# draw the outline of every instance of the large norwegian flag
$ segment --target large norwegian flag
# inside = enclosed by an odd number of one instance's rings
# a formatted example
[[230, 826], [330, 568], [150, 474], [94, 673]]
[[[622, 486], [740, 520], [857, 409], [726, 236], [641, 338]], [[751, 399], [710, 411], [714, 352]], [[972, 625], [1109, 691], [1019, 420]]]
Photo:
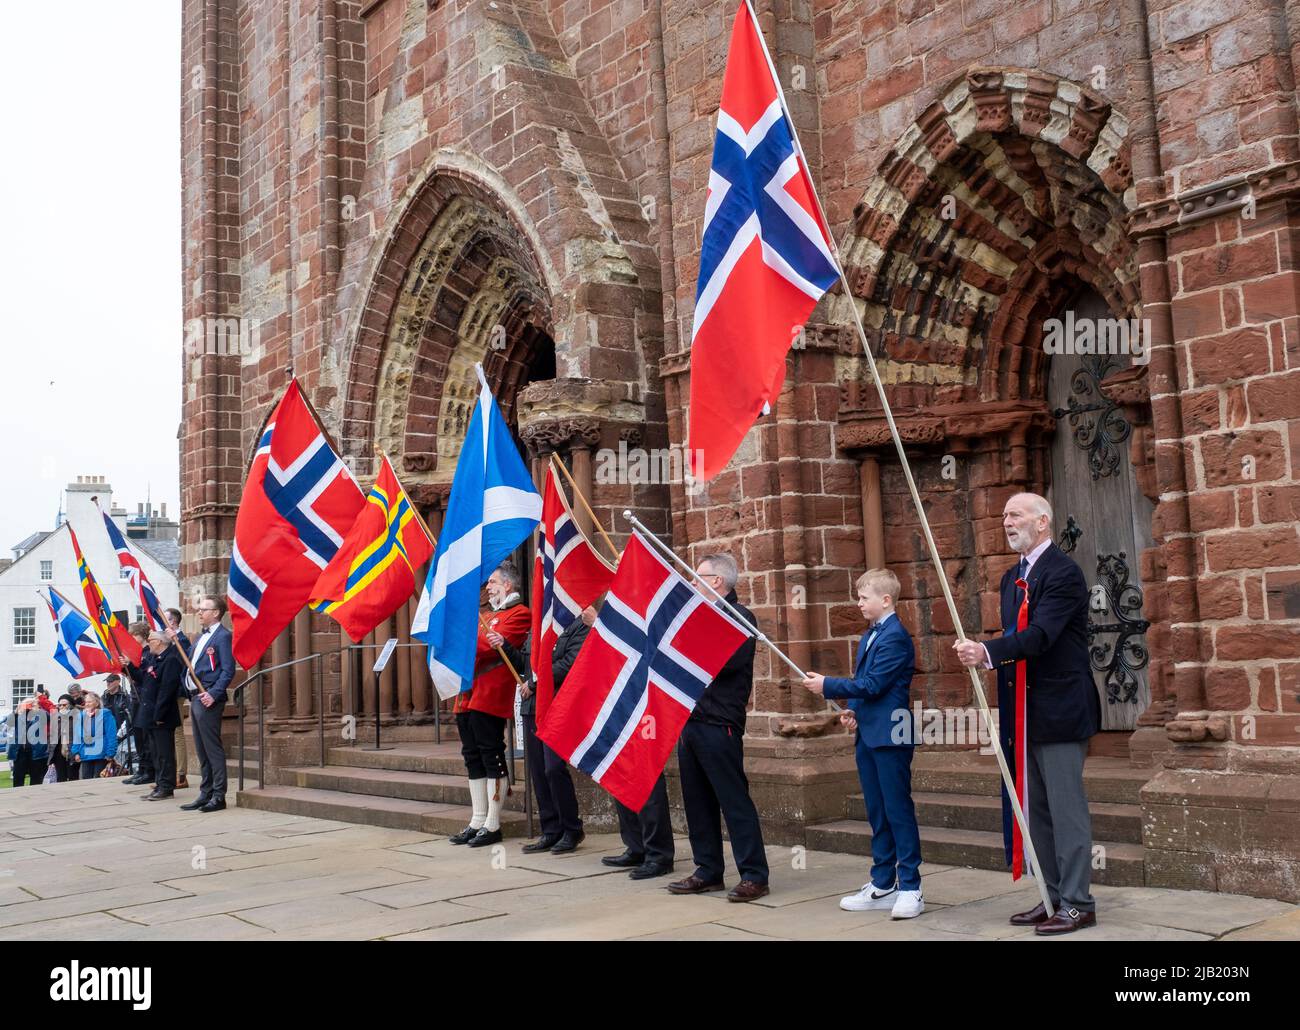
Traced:
[[748, 2], [736, 14], [723, 83], [706, 205], [692, 337], [688, 448], [695, 476], [709, 479], [727, 464], [750, 428], [780, 393], [788, 350], [818, 301], [840, 276], [806, 163], [784, 106], [782, 91]]
[[544, 718], [554, 695], [551, 657], [559, 636], [580, 616], [581, 612], [609, 588], [616, 570], [594, 549], [578, 527], [552, 467], [548, 467], [543, 493], [542, 520], [540, 525], [534, 579], [531, 658], [536, 694], [536, 716], [539, 723]]
[[589, 775], [626, 806], [639, 812], [660, 776], [694, 706], [719, 670], [751, 634], [694, 588], [634, 533], [625, 548], [609, 593], [575, 663], [538, 730], [539, 737], [571, 764]]
[[228, 583], [234, 657], [240, 666], [248, 669], [262, 657], [272, 641], [305, 605], [322, 570], [330, 563], [365, 503], [365, 496], [329, 442], [293, 380], [263, 429], [246, 481], [237, 516]]

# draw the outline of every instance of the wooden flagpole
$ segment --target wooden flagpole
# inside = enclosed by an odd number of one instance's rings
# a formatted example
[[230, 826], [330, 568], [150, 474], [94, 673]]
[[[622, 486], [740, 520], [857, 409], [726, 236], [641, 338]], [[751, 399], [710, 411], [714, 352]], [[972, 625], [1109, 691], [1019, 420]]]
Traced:
[[[967, 639], [937, 547], [904, 448], [842, 261], [818, 194], [811, 180], [811, 169], [803, 152], [794, 121], [789, 112], [776, 70], [750, 0], [745, 0], [783, 111], [789, 125], [794, 145], [809, 176], [810, 191], [829, 244], [829, 252], [838, 273], [845, 301], [853, 315], [853, 323], [865, 355], [906, 481], [958, 640]], [[1042, 878], [1027, 819], [1020, 803], [998, 734], [994, 731], [991, 713], [979, 674], [974, 667], [968, 667], [971, 682], [985, 722], [1014, 815], [1021, 829], [1024, 845], [1045, 910], [1050, 917], [1055, 911]]]
[[561, 460], [560, 461], [553, 451], [550, 456], [551, 465], [558, 467], [568, 482], [574, 494], [580, 501], [614, 558], [615, 565], [619, 559], [619, 553], [573, 477], [571, 473]]

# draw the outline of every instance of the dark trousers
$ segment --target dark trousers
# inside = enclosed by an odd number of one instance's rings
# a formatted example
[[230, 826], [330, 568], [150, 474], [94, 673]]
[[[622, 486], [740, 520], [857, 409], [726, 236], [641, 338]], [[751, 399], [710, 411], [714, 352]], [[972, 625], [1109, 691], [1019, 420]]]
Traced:
[[871, 873], [871, 884], [884, 891], [896, 886], [901, 890], [919, 890], [921, 883], [919, 869], [921, 861], [920, 841], [911, 789], [911, 769], [914, 747], [865, 747], [859, 737], [856, 748], [856, 759], [868, 818], [872, 831], [871, 844], [873, 863]]
[[50, 763], [55, 767], [56, 775], [56, 782], [66, 782], [69, 778], [69, 773], [70, 759], [62, 754], [62, 752], [56, 749], [51, 756]]
[[456, 721], [460, 737], [462, 754], [469, 779], [501, 778], [507, 775], [505, 759], [505, 719], [482, 712], [473, 710], [457, 713]]
[[615, 800], [619, 823], [620, 834], [627, 852], [642, 857], [645, 862], [673, 865], [675, 852], [665, 777], [661, 774], [643, 808], [637, 813]]
[[743, 880], [766, 885], [769, 873], [758, 813], [750, 796], [743, 766], [742, 735], [731, 727], [690, 720], [686, 723], [679, 741], [678, 756], [684, 807], [697, 876], [709, 883], [722, 882], [724, 874], [721, 825], [724, 818], [737, 868]]
[[84, 780], [98, 778], [107, 764], [105, 759], [85, 760], [84, 758], [79, 764], [79, 779]]
[[156, 772], [155, 786], [158, 791], [164, 793], [174, 792], [176, 779], [176, 761], [174, 727], [156, 727], [151, 728], [151, 740]]
[[135, 742], [137, 759], [135, 773], [139, 776], [151, 782], [157, 777], [152, 755], [151, 732], [148, 728], [136, 727], [131, 731]]
[[30, 749], [19, 748], [12, 765], [12, 786], [38, 785], [42, 784], [48, 765], [48, 758], [32, 759]]
[[535, 713], [522, 713], [524, 728], [526, 761], [531, 781], [536, 793], [542, 834], [546, 836], [560, 835], [566, 832], [579, 834], [583, 829], [575, 791], [568, 767], [564, 760], [537, 736]]
[[1092, 849], [1090, 814], [1084, 787], [1083, 772], [1088, 740], [1038, 744], [1030, 741], [1028, 760], [1029, 825], [1035, 852], [1042, 869], [1044, 883], [1054, 906], [1073, 907], [1085, 912], [1095, 911], [1095, 901], [1090, 892]]
[[[199, 757], [201, 769], [200, 796], [207, 799], [224, 801], [227, 787], [227, 773], [226, 756], [221, 737], [222, 716], [225, 706], [224, 700], [207, 707], [196, 697], [191, 704], [191, 717], [195, 748]], [[168, 729], [167, 733], [172, 734], [171, 756], [173, 783], [175, 775], [175, 761], [174, 730]], [[155, 760], [160, 761], [161, 742], [155, 736]]]

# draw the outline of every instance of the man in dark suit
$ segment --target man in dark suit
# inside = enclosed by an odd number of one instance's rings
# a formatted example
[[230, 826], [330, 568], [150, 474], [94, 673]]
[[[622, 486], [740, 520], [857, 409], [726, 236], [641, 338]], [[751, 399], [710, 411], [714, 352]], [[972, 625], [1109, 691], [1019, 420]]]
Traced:
[[[494, 631], [486, 635], [492, 646], [500, 646], [522, 677], [520, 716], [524, 730], [525, 757], [531, 782], [536, 793], [542, 834], [539, 839], [523, 846], [522, 851], [528, 854], [541, 853], [564, 854], [574, 851], [586, 837], [574, 788], [567, 763], [537, 736], [535, 685], [530, 676], [531, 631], [520, 649], [513, 648], [504, 637]], [[558, 692], [574, 663], [596, 615], [595, 607], [588, 606], [557, 638], [552, 654], [553, 687]]]
[[[221, 622], [226, 610], [225, 600], [205, 595], [197, 607], [200, 630], [189, 658], [195, 673], [186, 677], [191, 706], [191, 721], [195, 745], [201, 763], [201, 781], [198, 798], [180, 808], [208, 813], [224, 810], [227, 779], [226, 757], [221, 737], [222, 718], [227, 698], [227, 689], [234, 678], [236, 667], [233, 656], [231, 635]], [[175, 631], [169, 629], [168, 634], [175, 640]]]
[[154, 791], [144, 798], [150, 801], [164, 800], [173, 797], [176, 783], [176, 759], [174, 732], [180, 721], [178, 699], [182, 682], [182, 660], [175, 644], [160, 631], [149, 632], [147, 646], [154, 659], [144, 674], [153, 679], [152, 720], [149, 725], [157, 775]]
[[[1052, 511], [1046, 499], [1027, 492], [1010, 497], [1004, 508], [1003, 525], [1010, 547], [1022, 556], [1018, 566], [1005, 572], [1001, 582], [1001, 636], [986, 641], [960, 640], [953, 645], [963, 665], [997, 668], [1001, 742], [1013, 770], [1019, 763], [1013, 749], [1017, 719], [1024, 717], [1029, 832], [1055, 914], [1049, 919], [1043, 905], [1011, 917], [1012, 925], [1035, 926], [1038, 935], [1058, 935], [1096, 924], [1095, 903], [1089, 888], [1092, 851], [1090, 816], [1084, 789], [1083, 768], [1089, 740], [1100, 728], [1100, 705], [1089, 662], [1087, 643], [1088, 586], [1080, 567], [1051, 541]], [[1026, 712], [1016, 711], [1017, 669], [1024, 662]]]
[[[731, 902], [748, 902], [769, 894], [769, 872], [759, 817], [749, 791], [743, 764], [743, 736], [752, 686], [756, 638], [749, 635], [700, 696], [678, 740], [678, 760], [687, 826], [696, 872], [667, 886], [672, 894], [697, 894], [725, 889], [721, 825], [725, 819], [740, 881], [726, 896]], [[728, 554], [711, 554], [700, 561], [695, 574], [754, 625], [754, 614], [738, 603], [735, 588], [738, 576], [736, 561]]]

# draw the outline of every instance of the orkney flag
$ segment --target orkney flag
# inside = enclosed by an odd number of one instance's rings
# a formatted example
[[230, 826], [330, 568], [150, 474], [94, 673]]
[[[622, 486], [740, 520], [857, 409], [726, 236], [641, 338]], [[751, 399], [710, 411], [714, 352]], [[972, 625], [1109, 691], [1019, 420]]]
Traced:
[[787, 352], [821, 296], [838, 280], [839, 272], [806, 163], [785, 110], [780, 86], [748, 2], [736, 14], [723, 83], [705, 211], [692, 335], [688, 446], [694, 476], [708, 480], [726, 465], [759, 415], [765, 412], [781, 390]]
[[415, 570], [430, 559], [434, 548], [388, 460], [385, 456], [364, 508], [345, 537], [344, 542], [313, 588], [311, 606], [335, 619], [355, 643], [398, 610], [413, 595], [416, 585]]
[[164, 630], [167, 625], [159, 603], [158, 597], [135, 555], [131, 551], [126, 540], [109, 515], [101, 510], [107, 533], [118, 559], [120, 568], [126, 570], [128, 578], [137, 594], [151, 630]]
[[53, 657], [75, 680], [88, 675], [116, 672], [118, 668], [112, 657], [92, 632], [90, 620], [56, 590], [47, 587], [46, 603], [53, 621], [56, 641]]
[[441, 698], [446, 699], [471, 688], [478, 638], [480, 589], [500, 563], [534, 531], [541, 514], [542, 502], [479, 367], [475, 366], [481, 387], [457, 462], [442, 529], [411, 628], [411, 636], [429, 645], [427, 659], [430, 674]]
[[616, 570], [590, 544], [576, 523], [551, 466], [547, 468], [533, 584], [531, 664], [534, 673], [536, 716], [539, 723], [544, 718], [554, 694], [551, 658], [558, 638], [588, 606], [609, 588]]
[[305, 605], [323, 569], [331, 562], [365, 503], [365, 496], [327, 439], [293, 379], [262, 431], [247, 477], [237, 516], [228, 582], [234, 657], [241, 667], [250, 668]]
[[137, 640], [128, 633], [128, 628], [119, 621], [109, 605], [82, 552], [76, 535], [69, 522], [68, 529], [76, 561], [79, 579], [96, 639], [106, 652], [112, 655], [124, 655], [132, 664], [140, 665], [143, 650]]
[[679, 575], [635, 532], [623, 553], [610, 591], [575, 663], [538, 730], [538, 736], [567, 761], [592, 777], [624, 805], [639, 812], [662, 772], [696, 702], [725, 663], [751, 634]]

